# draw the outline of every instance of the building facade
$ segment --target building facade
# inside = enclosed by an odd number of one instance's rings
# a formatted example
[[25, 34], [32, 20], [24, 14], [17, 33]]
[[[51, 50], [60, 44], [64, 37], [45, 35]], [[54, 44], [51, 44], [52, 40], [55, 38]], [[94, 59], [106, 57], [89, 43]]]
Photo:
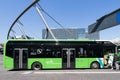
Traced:
[[[85, 28], [68, 28], [66, 29], [51, 29], [51, 30], [56, 38], [57, 39], [86, 39], [99, 40], [100, 38], [99, 32], [94, 33], [90, 34], [87, 33]], [[45, 30], [45, 29], [43, 29], [42, 34], [42, 39], [53, 39], [50, 33], [48, 33], [50, 32]]]

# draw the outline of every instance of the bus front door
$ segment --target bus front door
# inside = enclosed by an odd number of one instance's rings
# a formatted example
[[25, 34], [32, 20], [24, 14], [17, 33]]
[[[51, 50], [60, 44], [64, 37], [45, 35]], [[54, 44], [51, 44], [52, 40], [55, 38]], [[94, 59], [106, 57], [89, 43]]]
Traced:
[[69, 68], [75, 68], [75, 51], [76, 53], [75, 48], [63, 48], [62, 51], [62, 68], [66, 69]]
[[28, 49], [26, 48], [15, 48], [14, 51], [14, 69], [27, 69], [27, 65], [28, 61], [27, 62], [28, 54]]

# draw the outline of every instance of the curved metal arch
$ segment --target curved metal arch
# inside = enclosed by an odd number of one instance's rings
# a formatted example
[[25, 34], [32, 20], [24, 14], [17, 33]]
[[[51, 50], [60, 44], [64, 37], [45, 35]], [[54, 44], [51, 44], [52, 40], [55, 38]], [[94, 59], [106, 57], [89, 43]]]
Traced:
[[11, 26], [9, 30], [7, 35], [7, 39], [9, 39], [10, 33], [12, 29], [15, 24], [24, 13], [26, 12], [40, 0], [36, 0], [28, 6], [21, 14], [17, 17]]

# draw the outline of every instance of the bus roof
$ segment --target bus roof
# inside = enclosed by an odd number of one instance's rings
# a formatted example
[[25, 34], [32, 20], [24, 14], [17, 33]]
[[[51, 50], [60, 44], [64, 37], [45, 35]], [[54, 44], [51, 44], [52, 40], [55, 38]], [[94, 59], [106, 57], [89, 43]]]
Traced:
[[105, 40], [106, 41], [102, 40], [91, 40], [87, 39], [83, 40], [75, 39], [58, 39], [57, 41], [53, 39], [9, 39], [5, 42], [7, 43], [13, 41], [13, 42], [16, 41], [14, 42], [21, 41], [26, 41], [24, 42], [28, 41], [26, 42], [33, 41], [33, 42], [36, 41], [49, 42], [49, 41], [52, 42], [50, 41], [55, 42], [103, 42], [110, 43], [115, 45], [115, 44], [108, 40], [109, 41]]
[[41, 42], [47, 43], [51, 42], [50, 43], [52, 42], [55, 43], [59, 42], [57, 43], [65, 43], [63, 42], [68, 43], [77, 43], [78, 42], [79, 43], [80, 42], [84, 44], [84, 42], [86, 46], [87, 43], [94, 44], [94, 43], [97, 44], [95, 43], [102, 44], [103, 44], [107, 46], [117, 46], [115, 44], [110, 41], [104, 41], [90, 40], [85, 40], [71, 39], [58, 39], [58, 41], [56, 41], [53, 39], [11, 39], [7, 40], [8, 41], [4, 44], [5, 48], [7, 44], [14, 44], [15, 43], [16, 44], [18, 42], [23, 42], [19, 44], [22, 44], [27, 43], [28, 45], [29, 41], [31, 44], [33, 42], [34, 44], [34, 41], [37, 45], [38, 43], [35, 42]]
[[83, 41], [95, 41], [95, 40], [83, 39], [85, 40], [73, 39], [57, 39], [57, 41], [56, 40], [52, 39], [8, 39], [7, 42], [10, 41], [56, 41], [57, 42], [58, 40], [58, 42], [61, 41], [66, 41], [64, 42], [69, 41], [76, 41], [74, 42]]

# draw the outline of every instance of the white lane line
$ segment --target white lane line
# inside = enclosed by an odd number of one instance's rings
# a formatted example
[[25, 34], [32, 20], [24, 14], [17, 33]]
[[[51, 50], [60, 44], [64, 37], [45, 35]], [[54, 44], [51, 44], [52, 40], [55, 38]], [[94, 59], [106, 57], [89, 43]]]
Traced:
[[35, 72], [32, 74], [116, 74], [120, 73], [120, 72]]
[[27, 71], [20, 74], [26, 74], [24, 75], [31, 74], [118, 74], [119, 73], [120, 75], [120, 71], [112, 72], [44, 72], [38, 71], [40, 72], [36, 71]]
[[31, 74], [33, 72], [31, 71], [27, 71], [22, 73], [20, 74]]

